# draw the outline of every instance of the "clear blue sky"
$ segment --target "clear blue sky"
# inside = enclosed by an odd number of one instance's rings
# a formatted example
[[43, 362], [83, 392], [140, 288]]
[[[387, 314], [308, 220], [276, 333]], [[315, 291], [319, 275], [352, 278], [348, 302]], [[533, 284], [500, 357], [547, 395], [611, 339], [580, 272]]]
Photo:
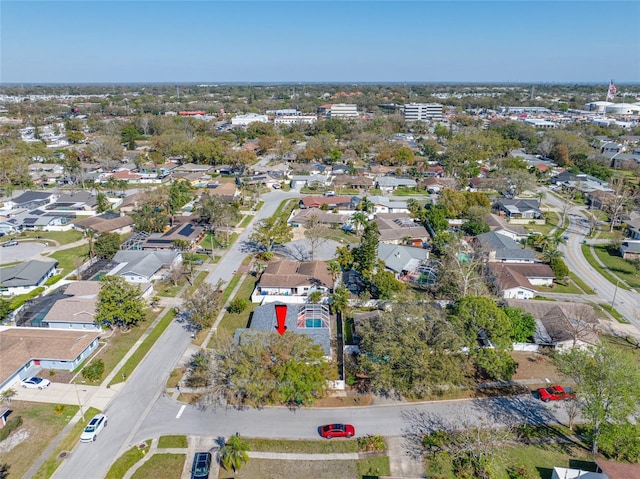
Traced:
[[507, 1], [353, 1], [275, 1], [138, 1], [0, 1], [0, 82], [77, 82], [468, 82], [608, 82], [612, 77], [617, 83], [640, 82], [640, 1], [589, 1], [547, 2]]

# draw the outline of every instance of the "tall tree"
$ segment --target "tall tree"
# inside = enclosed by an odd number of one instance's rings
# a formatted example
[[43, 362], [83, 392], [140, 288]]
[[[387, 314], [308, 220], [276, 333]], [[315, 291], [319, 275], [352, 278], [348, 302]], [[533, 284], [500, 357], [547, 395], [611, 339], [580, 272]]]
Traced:
[[260, 248], [268, 253], [273, 251], [274, 245], [286, 243], [291, 240], [293, 236], [292, 229], [287, 223], [285, 219], [279, 216], [262, 219], [250, 237], [250, 240], [254, 242]]
[[308, 240], [311, 247], [311, 260], [314, 260], [316, 249], [328, 240], [329, 228], [319, 220], [318, 214], [312, 213], [307, 219], [304, 225], [304, 235]]
[[144, 319], [146, 306], [141, 294], [139, 287], [126, 282], [121, 276], [107, 275], [102, 277], [101, 281], [102, 285], [98, 297], [95, 319], [97, 323], [103, 326], [118, 326], [127, 328], [136, 324]]
[[377, 223], [373, 222], [369, 222], [365, 227], [360, 245], [352, 250], [353, 257], [356, 271], [366, 278], [370, 277], [377, 262], [378, 247], [379, 239], [379, 233]]
[[119, 251], [122, 241], [119, 234], [107, 232], [100, 235], [94, 242], [94, 254], [100, 258], [107, 259], [112, 259], [115, 254]]
[[193, 292], [188, 295], [183, 303], [183, 308], [187, 313], [187, 318], [191, 325], [198, 331], [212, 326], [221, 306], [220, 301], [222, 294], [222, 283], [220, 282], [215, 287], [208, 283], [201, 283]]
[[588, 421], [591, 427], [590, 437], [592, 444], [592, 453], [597, 455], [599, 441], [605, 425], [619, 425], [626, 424], [630, 417], [640, 412], [640, 369], [632, 353], [619, 347], [603, 342], [588, 349], [572, 349], [568, 352], [554, 356], [554, 361], [559, 371], [575, 381], [577, 388], [577, 394], [582, 406], [582, 417]]

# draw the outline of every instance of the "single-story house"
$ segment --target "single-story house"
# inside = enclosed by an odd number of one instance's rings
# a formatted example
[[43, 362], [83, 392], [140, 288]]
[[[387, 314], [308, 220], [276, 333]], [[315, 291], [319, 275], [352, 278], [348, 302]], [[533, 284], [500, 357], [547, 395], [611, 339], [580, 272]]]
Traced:
[[42, 261], [32, 260], [8, 267], [0, 268], [0, 295], [6, 296], [26, 294], [32, 291], [38, 287], [44, 285], [49, 278], [55, 275], [57, 265], [58, 261]]
[[421, 247], [427, 242], [429, 235], [425, 227], [415, 221], [407, 215], [402, 213], [378, 213], [375, 218], [375, 221], [378, 226], [380, 243], [385, 243], [397, 245], [402, 243]]
[[4, 201], [4, 208], [9, 209], [18, 209], [22, 208], [27, 209], [31, 209], [45, 206], [49, 204], [53, 203], [57, 200], [58, 196], [57, 194], [51, 192], [33, 191], [26, 191], [15, 198]]
[[130, 250], [122, 250], [117, 252], [112, 261], [119, 263], [115, 268], [111, 270], [108, 274], [121, 276], [128, 282], [136, 284], [149, 283], [160, 278], [173, 267], [182, 262], [182, 254], [178, 251], [152, 251]]
[[384, 213], [404, 213], [408, 215], [409, 211], [406, 200], [402, 200], [383, 196], [370, 196], [366, 198], [373, 204], [373, 209], [375, 214]]
[[[542, 263], [489, 263], [489, 267], [492, 277], [500, 295], [505, 298], [518, 298], [527, 299], [533, 297], [536, 293], [535, 286], [552, 286], [555, 275], [549, 265]], [[530, 290], [534, 294], [529, 294]]]
[[384, 262], [386, 268], [392, 271], [398, 277], [409, 273], [415, 270], [424, 262], [429, 258], [429, 254], [426, 249], [382, 243], [378, 244], [378, 259]]
[[508, 237], [515, 241], [520, 241], [524, 240], [529, 236], [524, 226], [506, 222], [503, 217], [493, 214], [488, 214], [484, 219], [489, 226], [491, 231]]
[[326, 357], [331, 357], [331, 341], [329, 309], [326, 305], [318, 304], [305, 304], [297, 305], [275, 302], [257, 306], [253, 312], [249, 324], [249, 328], [236, 330], [235, 337], [241, 343], [246, 336], [258, 331], [265, 331], [277, 334], [276, 329], [278, 322], [277, 315], [281, 314], [284, 318], [284, 324], [287, 332], [292, 332], [306, 335], [323, 348]]
[[455, 178], [443, 177], [439, 177], [429, 177], [419, 180], [419, 186], [427, 190], [431, 194], [440, 192], [445, 189], [456, 189], [457, 185], [457, 181]]
[[321, 175], [295, 175], [291, 177], [291, 187], [295, 189], [303, 187], [314, 187], [319, 188], [324, 187], [329, 185], [331, 179], [329, 176]]
[[333, 186], [337, 189], [354, 189], [366, 191], [373, 187], [374, 183], [372, 179], [368, 177], [364, 176], [356, 176], [341, 174], [336, 176], [333, 181]]
[[480, 251], [486, 253], [489, 262], [522, 263], [534, 263], [536, 258], [534, 251], [527, 248], [523, 248], [510, 237], [492, 231], [476, 236], [476, 242]]
[[320, 208], [325, 204], [329, 209], [350, 210], [355, 210], [357, 203], [354, 199], [354, 197], [348, 196], [319, 196], [306, 196], [301, 198], [299, 202], [299, 206], [301, 209], [310, 208]]
[[414, 188], [417, 186], [417, 182], [411, 178], [401, 178], [386, 176], [382, 176], [377, 178], [376, 183], [376, 188], [388, 192], [392, 192], [399, 188]]
[[46, 328], [28, 328], [0, 327], [0, 392], [8, 389], [21, 379], [37, 374], [42, 368], [72, 371], [97, 348], [100, 331], [93, 331], [59, 330]]
[[640, 240], [640, 217], [634, 217], [626, 220], [627, 230], [627, 234], [630, 239], [635, 240]]
[[533, 316], [537, 324], [535, 340], [538, 344], [550, 345], [559, 350], [592, 345], [598, 342], [597, 326], [598, 322], [594, 310], [589, 304], [557, 301], [528, 301], [513, 299], [507, 299], [508, 306], [519, 308]]
[[632, 260], [640, 258], [640, 241], [632, 241], [626, 240], [622, 242], [619, 250], [623, 258], [628, 260]]
[[129, 216], [120, 214], [113, 212], [107, 212], [100, 215], [89, 217], [74, 221], [73, 225], [75, 229], [82, 231], [92, 230], [99, 234], [106, 233], [110, 233], [127, 234], [131, 232], [133, 228], [134, 220]]
[[204, 228], [190, 223], [178, 224], [163, 233], [153, 233], [143, 242], [142, 249], [150, 251], [169, 250], [176, 250], [175, 241], [185, 241], [187, 246], [183, 249], [189, 250], [195, 248], [205, 235]]
[[79, 216], [86, 215], [95, 215], [97, 204], [97, 196], [91, 192], [87, 191], [77, 191], [70, 193], [61, 193], [55, 202], [46, 206], [45, 209], [49, 211], [55, 211], [59, 213], [72, 213]]
[[324, 211], [314, 208], [312, 209], [301, 209], [293, 210], [287, 222], [289, 225], [294, 227], [303, 226], [308, 222], [310, 217], [315, 216], [320, 223], [331, 226], [337, 226], [346, 224], [351, 214], [349, 213], [335, 213], [331, 211]]
[[66, 329], [101, 329], [96, 325], [95, 320], [97, 297], [102, 285], [99, 281], [82, 281], [74, 281], [61, 287], [59, 290], [64, 292], [65, 297], [56, 301], [43, 318], [42, 323], [48, 324], [49, 328]]
[[542, 212], [540, 208], [540, 200], [534, 199], [512, 198], [514, 199], [501, 198], [494, 205], [494, 210], [508, 219], [538, 219], [542, 217]]
[[72, 228], [72, 222], [76, 217], [75, 213], [65, 212], [47, 211], [43, 209], [33, 209], [35, 210], [26, 211], [16, 215], [4, 223], [12, 226], [19, 231], [66, 231]]
[[300, 262], [292, 260], [280, 260], [268, 264], [260, 279], [252, 296], [252, 302], [272, 302], [278, 300], [283, 301], [286, 296], [287, 302], [303, 302], [310, 293], [317, 291], [328, 293], [332, 291], [334, 286], [334, 280], [327, 267], [326, 262], [320, 261], [306, 261]]

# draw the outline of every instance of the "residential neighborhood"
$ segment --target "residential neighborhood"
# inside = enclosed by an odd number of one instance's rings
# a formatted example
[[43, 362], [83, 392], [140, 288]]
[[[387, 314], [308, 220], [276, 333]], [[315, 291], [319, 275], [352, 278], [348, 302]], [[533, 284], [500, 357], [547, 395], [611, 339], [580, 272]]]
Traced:
[[[29, 100], [18, 87], [2, 87], [0, 120], [5, 126], [0, 158], [6, 175], [0, 178], [0, 434], [0, 464], [10, 464], [17, 477], [41, 477], [39, 471], [54, 464], [55, 477], [108, 477], [125, 454], [141, 454], [134, 465], [117, 477], [139, 477], [155, 456], [178, 455], [170, 477], [191, 477], [192, 455], [201, 450], [221, 478], [232, 469], [240, 477], [278, 477], [265, 462], [338, 462], [328, 475], [297, 473], [301, 477], [584, 477], [635, 477], [637, 466], [635, 416], [640, 399], [637, 349], [640, 344], [640, 112], [598, 103], [598, 88], [541, 85], [533, 101], [527, 89], [515, 107], [510, 89], [493, 85], [490, 103], [477, 87], [414, 86], [410, 102], [398, 85], [356, 86], [323, 83], [286, 97], [282, 86], [187, 86], [160, 107], [152, 101], [176, 94], [167, 87], [154, 86], [154, 95], [122, 84], [115, 93], [76, 86], [68, 96], [55, 87], [36, 89]], [[490, 463], [506, 475], [485, 476], [490, 467], [461, 446], [471, 432], [482, 434], [491, 452], [521, 448], [528, 462]], [[93, 435], [104, 449], [90, 455], [78, 441], [89, 414], [108, 417], [109, 428]], [[603, 398], [592, 393], [605, 382], [614, 389], [620, 413], [597, 416], [589, 407]], [[45, 443], [32, 442], [39, 423], [28, 411], [46, 407], [57, 412]], [[222, 448], [247, 440], [242, 471], [224, 466]], [[558, 446], [571, 441], [574, 447], [551, 457], [536, 450], [538, 442]], [[632, 106], [640, 102], [637, 85], [619, 86]], [[340, 474], [347, 464], [358, 464], [359, 472]], [[292, 453], [281, 452], [276, 442], [284, 442]], [[88, 466], [99, 473], [78, 476]], [[274, 109], [274, 94], [285, 107]], [[558, 398], [556, 386], [570, 391]]]

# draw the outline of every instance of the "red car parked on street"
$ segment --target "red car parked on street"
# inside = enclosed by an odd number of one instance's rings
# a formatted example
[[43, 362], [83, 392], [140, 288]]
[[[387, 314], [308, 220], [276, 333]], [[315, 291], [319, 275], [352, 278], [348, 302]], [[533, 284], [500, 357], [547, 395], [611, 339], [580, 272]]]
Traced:
[[575, 399], [576, 397], [575, 393], [569, 388], [565, 388], [559, 385], [555, 385], [548, 388], [541, 388], [537, 390], [540, 399], [545, 402], [562, 400], [566, 400]]
[[324, 438], [330, 439], [334, 437], [345, 437], [349, 438], [355, 435], [355, 430], [353, 426], [348, 424], [330, 424], [319, 427], [320, 435]]

